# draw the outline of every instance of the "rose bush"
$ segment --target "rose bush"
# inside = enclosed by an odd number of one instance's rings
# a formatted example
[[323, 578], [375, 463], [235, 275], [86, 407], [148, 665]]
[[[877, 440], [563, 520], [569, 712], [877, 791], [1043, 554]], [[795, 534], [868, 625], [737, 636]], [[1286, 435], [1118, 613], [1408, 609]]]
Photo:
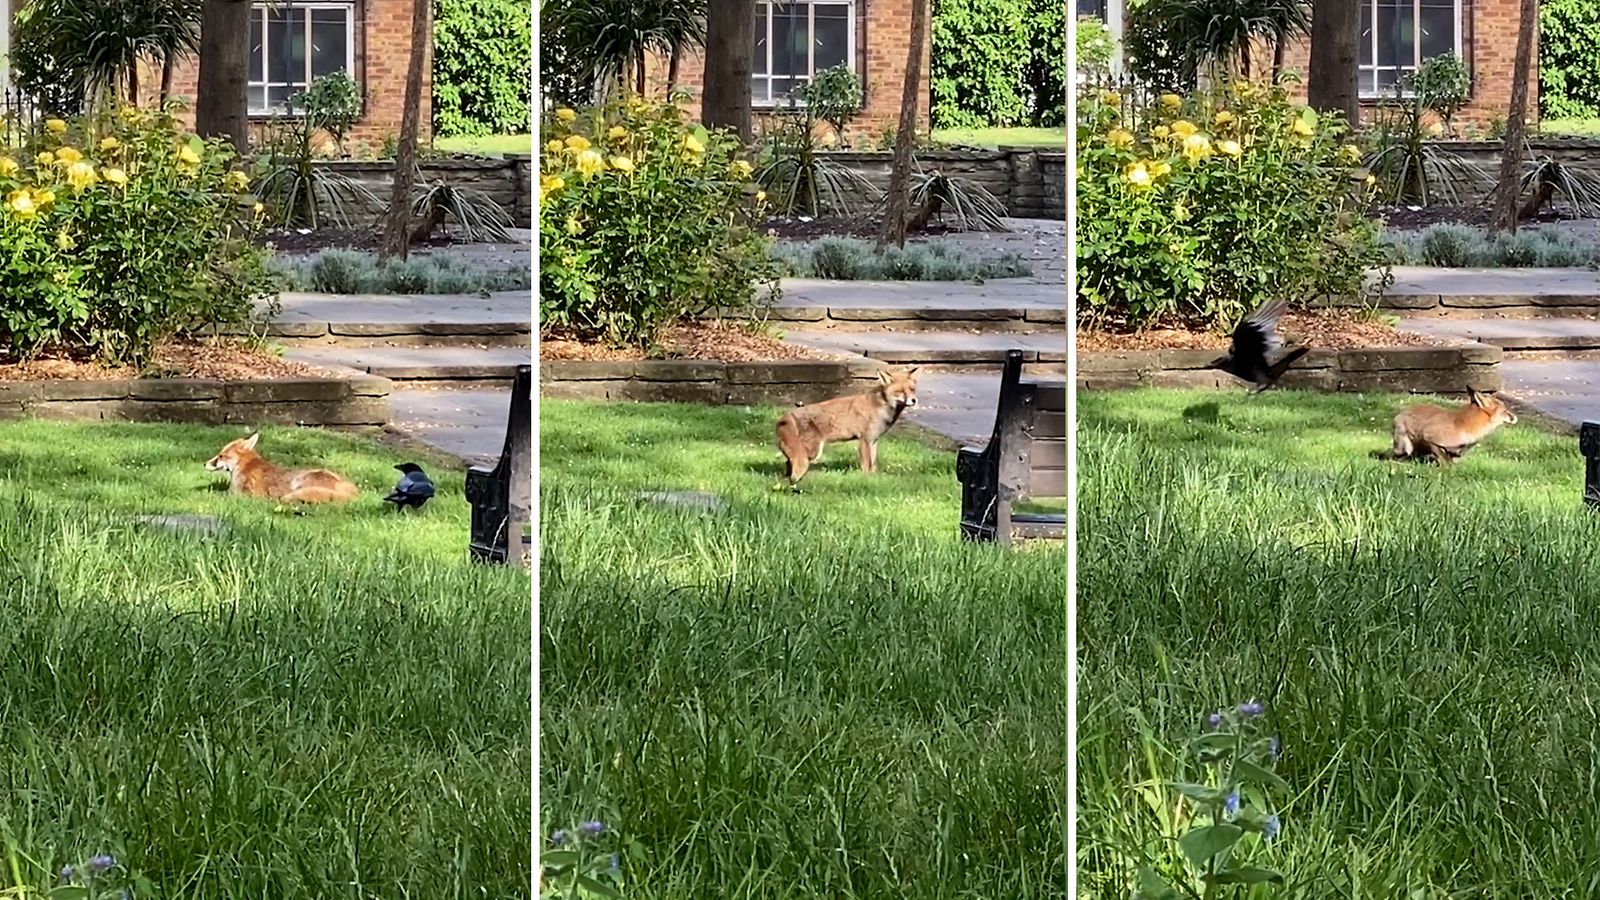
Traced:
[[583, 337], [647, 346], [664, 325], [716, 309], [735, 309], [753, 306], [763, 283], [776, 290], [778, 267], [769, 255], [769, 240], [751, 228], [766, 200], [752, 180], [753, 171], [736, 136], [688, 124], [676, 104], [652, 105], [637, 99], [581, 112], [563, 108], [544, 120], [539, 193], [541, 327], [567, 329]]
[[1228, 326], [1261, 302], [1278, 297], [1294, 303], [1325, 295], [1362, 296], [1367, 273], [1384, 262], [1377, 224], [1366, 216], [1372, 180], [1359, 166], [1361, 151], [1345, 141], [1346, 126], [1289, 101], [1285, 88], [1240, 82], [1186, 97], [1165, 93], [1138, 115], [1125, 110], [1122, 94], [1101, 91], [1080, 99], [1077, 135], [1077, 243], [1079, 318], [1083, 324], [1117, 328], [1141, 328], [1161, 324]]
[[164, 340], [213, 325], [240, 325], [251, 318], [256, 302], [272, 293], [262, 251], [249, 241], [260, 209], [249, 194], [249, 176], [233, 168], [233, 151], [219, 141], [206, 142], [182, 132], [172, 116], [127, 108], [91, 119], [46, 121], [19, 146], [0, 147], [0, 292], [0, 351], [14, 360], [47, 351], [92, 357], [110, 364], [140, 363]]

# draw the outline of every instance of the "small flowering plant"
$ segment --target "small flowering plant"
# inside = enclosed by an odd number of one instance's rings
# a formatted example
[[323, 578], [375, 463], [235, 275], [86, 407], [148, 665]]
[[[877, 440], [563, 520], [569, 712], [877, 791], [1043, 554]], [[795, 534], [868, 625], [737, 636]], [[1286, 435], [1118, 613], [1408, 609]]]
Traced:
[[546, 847], [540, 854], [540, 900], [578, 900], [582, 898], [621, 898], [624, 884], [624, 851], [637, 852], [636, 845], [627, 844], [601, 820], [588, 820], [571, 827], [557, 829], [550, 834]]
[[677, 103], [655, 104], [636, 98], [585, 111], [562, 108], [545, 118], [541, 138], [539, 198], [541, 325], [616, 344], [649, 345], [662, 327], [700, 313], [753, 306], [761, 283], [776, 289], [778, 268], [768, 255], [769, 240], [753, 228], [766, 204], [737, 136], [689, 123]]
[[1372, 197], [1370, 175], [1360, 167], [1362, 152], [1348, 141], [1347, 126], [1290, 100], [1285, 85], [1236, 81], [1188, 96], [1164, 94], [1139, 111], [1118, 91], [1092, 90], [1078, 100], [1078, 274], [1080, 319], [1084, 324], [1129, 329], [1166, 325], [1232, 326], [1244, 313], [1270, 298], [1299, 302], [1324, 295], [1364, 296], [1368, 271], [1383, 264], [1377, 225], [1364, 214]]
[[[65, 866], [58, 872], [58, 882], [42, 895], [50, 900], [132, 900], [153, 891], [153, 886], [143, 879], [132, 879], [113, 855], [98, 854], [79, 863]], [[140, 890], [136, 893], [133, 888], [136, 882]]]
[[[1191, 808], [1190, 814], [1180, 818], [1192, 826], [1176, 840], [1192, 879], [1202, 885], [1202, 891], [1187, 890], [1187, 894], [1212, 899], [1225, 889], [1281, 884], [1283, 875], [1258, 863], [1260, 849], [1280, 836], [1282, 825], [1271, 803], [1271, 794], [1289, 791], [1287, 783], [1273, 771], [1281, 754], [1280, 740], [1263, 727], [1264, 706], [1254, 699], [1233, 707], [1208, 714], [1205, 719], [1206, 730], [1188, 743], [1188, 753], [1207, 775], [1202, 783], [1174, 782], [1169, 785]], [[1144, 868], [1139, 874], [1138, 900], [1174, 900], [1185, 895], [1153, 868]]]

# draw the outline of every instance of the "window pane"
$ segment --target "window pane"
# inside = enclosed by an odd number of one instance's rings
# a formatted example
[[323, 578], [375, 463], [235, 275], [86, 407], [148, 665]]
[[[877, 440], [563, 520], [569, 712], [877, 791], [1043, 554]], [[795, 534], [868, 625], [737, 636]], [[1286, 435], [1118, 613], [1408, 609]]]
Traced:
[[320, 9], [311, 11], [311, 74], [313, 78], [346, 70], [348, 63], [347, 30], [348, 11], [340, 9]]
[[1455, 12], [1453, 4], [1440, 4], [1424, 2], [1420, 10], [1422, 33], [1422, 59], [1455, 52]]
[[1392, 68], [1377, 69], [1376, 76], [1378, 93], [1388, 96], [1394, 95], [1398, 81], [1403, 73], [1398, 69]]
[[1376, 22], [1377, 38], [1377, 63], [1381, 65], [1393, 65], [1412, 64], [1415, 54], [1413, 11], [1409, 3], [1384, 2], [1380, 0], [1377, 10]]
[[1374, 96], [1377, 94], [1375, 73], [1369, 69], [1364, 69], [1359, 72], [1358, 81], [1358, 93], [1362, 96]]
[[267, 96], [267, 87], [258, 85], [249, 87], [247, 92], [248, 96], [248, 108], [250, 112], [265, 112], [269, 110], [266, 100]]
[[773, 22], [772, 37], [772, 73], [780, 75], [803, 75], [807, 73], [809, 44], [807, 21], [808, 4], [799, 3], [774, 3], [772, 9]]
[[267, 104], [270, 109], [282, 109], [286, 107], [289, 99], [305, 89], [305, 84], [283, 86], [272, 86], [267, 89]]
[[1094, 17], [1104, 20], [1106, 16], [1106, 0], [1077, 0], [1077, 17]]
[[754, 49], [752, 62], [754, 74], [768, 74], [768, 44], [767, 40], [769, 11], [769, 5], [761, 2], [757, 7], [754, 28]]
[[771, 102], [786, 103], [790, 95], [795, 88], [804, 83], [804, 79], [780, 77], [771, 78]]
[[752, 79], [751, 89], [752, 103], [760, 104], [768, 102], [771, 99], [768, 91], [768, 80], [764, 77], [757, 76]]
[[848, 64], [848, 42], [850, 25], [849, 6], [844, 4], [817, 4], [814, 14], [814, 68], [819, 71], [834, 66]]
[[247, 81], [252, 82], [263, 82], [264, 61], [262, 43], [263, 27], [263, 10], [252, 10], [250, 21], [250, 44], [248, 76]]
[[302, 9], [279, 9], [268, 13], [267, 29], [270, 57], [268, 61], [267, 73], [269, 81], [297, 83], [304, 82], [306, 70], [306, 57], [305, 34], [306, 11]]
[[1371, 0], [1361, 4], [1360, 35], [1358, 42], [1358, 65], [1369, 66], [1373, 64], [1373, 6]]

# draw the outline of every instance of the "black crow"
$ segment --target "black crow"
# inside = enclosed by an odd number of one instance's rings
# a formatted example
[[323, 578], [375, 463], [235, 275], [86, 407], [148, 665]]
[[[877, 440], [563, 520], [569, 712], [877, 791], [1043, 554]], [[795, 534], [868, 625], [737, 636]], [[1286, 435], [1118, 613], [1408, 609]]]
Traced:
[[382, 499], [386, 502], [394, 503], [397, 509], [402, 510], [407, 507], [419, 509], [435, 494], [435, 487], [433, 483], [420, 467], [413, 463], [404, 463], [393, 467], [404, 474], [391, 494]]
[[1267, 359], [1283, 345], [1277, 331], [1278, 323], [1287, 306], [1281, 299], [1268, 302], [1241, 321], [1234, 330], [1229, 354], [1212, 362], [1209, 367], [1221, 370], [1253, 383], [1252, 394], [1259, 393], [1274, 385], [1291, 365], [1311, 349], [1303, 345], [1290, 350], [1274, 364]]

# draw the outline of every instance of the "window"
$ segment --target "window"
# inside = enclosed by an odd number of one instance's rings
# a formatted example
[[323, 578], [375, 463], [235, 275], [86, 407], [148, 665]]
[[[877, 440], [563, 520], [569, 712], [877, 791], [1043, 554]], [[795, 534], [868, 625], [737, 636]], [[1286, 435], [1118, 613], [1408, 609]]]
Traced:
[[257, 4], [252, 10], [248, 83], [251, 115], [283, 114], [290, 97], [307, 88], [314, 78], [343, 71], [354, 75], [354, 4], [346, 2], [282, 2], [270, 4]]
[[1359, 51], [1359, 88], [1362, 98], [1393, 97], [1401, 76], [1414, 71], [1427, 59], [1448, 53], [1462, 55], [1461, 41], [1462, 19], [1461, 0], [1362, 0]]
[[822, 2], [818, 0], [797, 0], [790, 2], [775, 0], [758, 0], [755, 19], [752, 91], [752, 102], [756, 105], [774, 105], [787, 102], [795, 89], [807, 82], [815, 72], [845, 64], [854, 70], [856, 29], [855, 2]]
[[1097, 18], [1103, 21], [1108, 18], [1107, 0], [1077, 0], [1077, 18]]

